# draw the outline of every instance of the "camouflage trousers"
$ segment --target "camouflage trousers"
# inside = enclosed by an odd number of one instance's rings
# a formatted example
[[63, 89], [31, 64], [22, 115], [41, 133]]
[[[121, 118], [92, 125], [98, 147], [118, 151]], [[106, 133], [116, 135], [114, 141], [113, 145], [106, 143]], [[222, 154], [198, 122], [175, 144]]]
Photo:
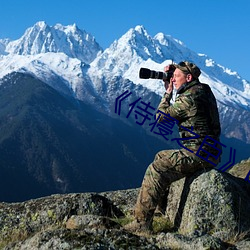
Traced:
[[205, 161], [199, 157], [192, 153], [184, 149], [178, 150], [167, 150], [161, 151], [157, 153], [153, 162], [149, 166], [146, 171], [139, 194], [137, 200], [135, 207], [134, 213], [135, 217], [138, 221], [146, 221], [151, 222], [153, 217], [154, 212], [158, 204], [162, 199], [165, 195], [166, 191], [169, 187], [171, 183], [184, 177], [192, 174], [200, 169], [207, 168], [212, 168], [213, 165]]

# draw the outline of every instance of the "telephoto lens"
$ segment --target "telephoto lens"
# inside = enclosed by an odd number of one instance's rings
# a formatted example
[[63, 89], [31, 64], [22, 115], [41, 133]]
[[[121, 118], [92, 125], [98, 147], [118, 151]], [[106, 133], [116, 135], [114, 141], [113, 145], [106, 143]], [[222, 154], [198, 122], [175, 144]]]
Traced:
[[139, 75], [139, 77], [143, 79], [147, 79], [151, 78], [153, 79], [157, 79], [168, 80], [166, 81], [170, 82], [170, 78], [171, 79], [176, 68], [174, 64], [170, 64], [169, 66], [169, 70], [166, 72], [162, 72], [151, 70], [147, 68], [140, 68]]
[[148, 78], [155, 79], [167, 79], [167, 74], [164, 72], [162, 72], [151, 70], [147, 68], [140, 68], [139, 75], [140, 78], [145, 79], [150, 79]]

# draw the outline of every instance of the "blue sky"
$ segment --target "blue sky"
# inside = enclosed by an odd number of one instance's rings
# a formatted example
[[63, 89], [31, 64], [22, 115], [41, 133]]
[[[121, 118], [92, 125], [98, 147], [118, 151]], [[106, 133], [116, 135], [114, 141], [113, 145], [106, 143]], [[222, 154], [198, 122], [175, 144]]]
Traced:
[[180, 40], [189, 48], [198, 53], [202, 53], [206, 54], [220, 64], [233, 70], [238, 72], [242, 77], [250, 81], [250, 0], [180, 0], [176, 1], [172, 0], [61, 0], [0, 0], [0, 38], [18, 39], [28, 27], [32, 26], [38, 21], [43, 21], [52, 26], [58, 23], [65, 25], [76, 23], [78, 27], [85, 30], [93, 35], [101, 46], [105, 49], [116, 39], [118, 39], [131, 28], [133, 28], [137, 25], [143, 25], [152, 37], [156, 34], [162, 32]]

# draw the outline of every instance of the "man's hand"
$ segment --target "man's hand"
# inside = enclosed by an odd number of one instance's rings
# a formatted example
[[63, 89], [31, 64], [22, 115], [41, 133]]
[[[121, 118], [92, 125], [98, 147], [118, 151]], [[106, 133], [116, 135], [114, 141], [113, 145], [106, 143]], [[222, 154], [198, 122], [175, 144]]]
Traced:
[[[170, 94], [173, 90], [173, 85], [172, 78], [170, 78], [170, 82], [166, 81], [168, 80], [162, 80], [164, 81], [164, 85], [166, 90], [166, 93]], [[170, 68], [170, 65], [164, 67], [164, 72], [168, 72]]]

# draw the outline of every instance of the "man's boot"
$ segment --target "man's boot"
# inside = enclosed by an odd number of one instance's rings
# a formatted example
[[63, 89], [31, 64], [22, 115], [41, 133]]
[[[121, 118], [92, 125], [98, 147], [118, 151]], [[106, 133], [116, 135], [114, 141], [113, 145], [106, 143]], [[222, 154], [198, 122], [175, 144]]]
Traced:
[[142, 220], [144, 221], [139, 221], [138, 219], [134, 219], [132, 222], [124, 226], [124, 229], [130, 232], [146, 233], [151, 234], [153, 230], [152, 227], [152, 221], [148, 221]]

